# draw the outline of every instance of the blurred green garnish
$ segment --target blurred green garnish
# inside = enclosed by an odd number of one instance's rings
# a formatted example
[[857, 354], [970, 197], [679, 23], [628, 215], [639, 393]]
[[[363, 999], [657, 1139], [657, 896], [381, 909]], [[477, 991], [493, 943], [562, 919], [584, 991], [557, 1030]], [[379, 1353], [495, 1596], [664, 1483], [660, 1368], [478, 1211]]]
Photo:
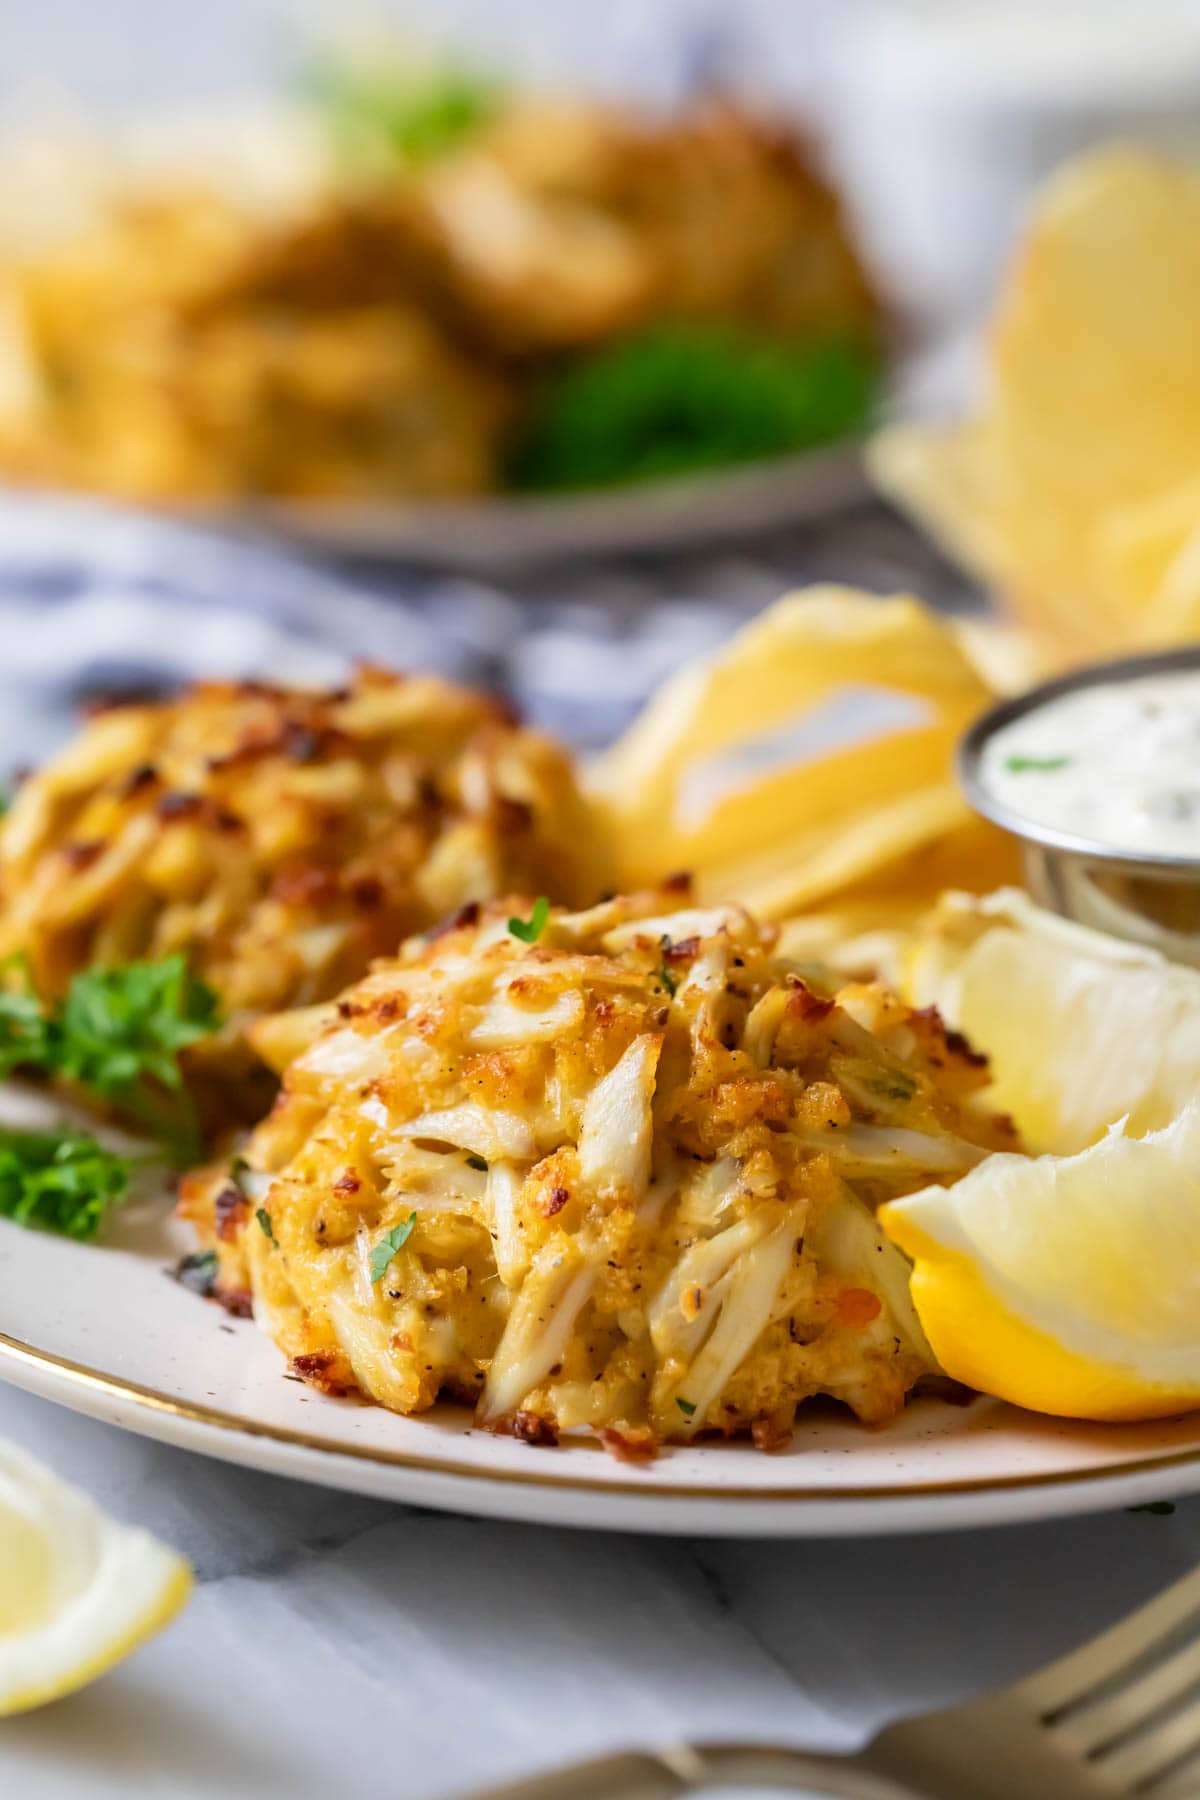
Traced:
[[835, 440], [860, 430], [869, 421], [878, 386], [879, 362], [873, 351], [847, 339], [829, 338], [793, 346], [731, 325], [679, 323], [647, 327], [580, 359], [546, 381], [534, 399], [506, 471], [510, 487], [527, 490], [600, 488], [778, 456]]
[[371, 70], [331, 60], [309, 70], [302, 88], [323, 116], [337, 151], [348, 164], [391, 159], [415, 165], [431, 162], [458, 148], [493, 117], [503, 99], [499, 85], [457, 64], [418, 69], [390, 68]]
[[56, 1064], [58, 1048], [56, 1024], [51, 1012], [36, 994], [27, 962], [21, 954], [8, 957], [1, 966], [6, 985], [0, 988], [0, 1078], [21, 1067], [49, 1070]]

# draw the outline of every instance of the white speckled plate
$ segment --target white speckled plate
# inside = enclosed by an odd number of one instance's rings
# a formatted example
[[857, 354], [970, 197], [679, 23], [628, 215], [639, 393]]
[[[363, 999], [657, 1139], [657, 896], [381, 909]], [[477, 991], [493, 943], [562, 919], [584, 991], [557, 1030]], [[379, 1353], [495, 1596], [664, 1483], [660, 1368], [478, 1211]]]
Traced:
[[[287, 1375], [275, 1347], [249, 1321], [238, 1321], [180, 1286], [168, 1273], [191, 1242], [160, 1192], [126, 1206], [101, 1244], [79, 1245], [0, 1221], [0, 1378], [101, 1420], [203, 1453], [296, 1478], [426, 1506], [547, 1523], [680, 1533], [814, 1536], [934, 1530], [1022, 1521], [1118, 1507], [1200, 1491], [1200, 1416], [1136, 1427], [1092, 1427], [1036, 1417], [983, 1398], [961, 1407], [920, 1399], [892, 1427], [871, 1432], [832, 1410], [807, 1414], [788, 1450], [767, 1456], [746, 1445], [710, 1444], [668, 1451], [647, 1468], [620, 1464], [589, 1438], [540, 1449], [475, 1430], [466, 1411], [449, 1407], [409, 1420], [357, 1402], [330, 1400]], [[9, 1088], [0, 1097], [5, 1123], [40, 1123], [47, 1103]]]
[[186, 516], [209, 523], [267, 531], [338, 553], [407, 560], [433, 567], [491, 572], [537, 565], [568, 557], [674, 551], [810, 522], [865, 499], [869, 492], [860, 444], [851, 442], [767, 461], [596, 492], [555, 495], [503, 495], [462, 501], [376, 502], [337, 500], [260, 501], [232, 508], [185, 507]]

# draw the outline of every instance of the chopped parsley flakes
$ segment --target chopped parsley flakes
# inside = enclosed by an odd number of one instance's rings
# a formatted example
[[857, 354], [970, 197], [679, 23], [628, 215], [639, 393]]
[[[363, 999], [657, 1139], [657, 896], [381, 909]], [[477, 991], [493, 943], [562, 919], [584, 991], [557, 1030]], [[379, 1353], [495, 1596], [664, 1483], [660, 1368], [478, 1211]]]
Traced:
[[218, 1270], [217, 1252], [213, 1249], [207, 1249], [185, 1254], [179, 1261], [174, 1269], [175, 1278], [186, 1288], [207, 1298], [213, 1296]]
[[541, 935], [549, 918], [550, 902], [546, 896], [538, 896], [533, 905], [530, 918], [525, 920], [512, 916], [508, 921], [508, 931], [519, 940], [531, 945], [536, 942]]
[[1041, 757], [1017, 753], [1007, 756], [1004, 761], [1005, 768], [1011, 773], [1040, 772], [1052, 772], [1069, 765], [1071, 758], [1066, 754]]
[[885, 1070], [879, 1075], [871, 1079], [868, 1085], [873, 1093], [881, 1098], [904, 1102], [911, 1101], [917, 1093], [917, 1084], [915, 1080], [899, 1071]]
[[371, 1252], [369, 1271], [372, 1284], [377, 1284], [383, 1277], [395, 1256], [407, 1241], [416, 1225], [417, 1215], [415, 1211], [385, 1234]]

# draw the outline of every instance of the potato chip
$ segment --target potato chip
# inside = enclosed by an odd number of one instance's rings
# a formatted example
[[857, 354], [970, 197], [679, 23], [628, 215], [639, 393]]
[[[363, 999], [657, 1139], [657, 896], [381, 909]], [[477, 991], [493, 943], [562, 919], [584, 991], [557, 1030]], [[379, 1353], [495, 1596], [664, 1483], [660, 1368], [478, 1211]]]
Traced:
[[1200, 260], [1200, 173], [1147, 152], [1119, 146], [1092, 153], [1060, 170], [1042, 193], [1002, 296], [990, 339], [990, 397], [980, 418], [951, 429], [903, 426], [882, 433], [871, 450], [871, 468], [883, 489], [916, 512], [964, 563], [999, 589], [1018, 614], [1054, 642], [1059, 656], [1194, 637], [1200, 626]]
[[614, 886], [631, 890], [687, 868], [703, 901], [733, 898], [775, 919], [860, 891], [889, 905], [893, 889], [916, 909], [950, 879], [972, 888], [1011, 877], [1014, 857], [1004, 836], [974, 818], [957, 790], [951, 766], [955, 741], [993, 696], [958, 631], [906, 597], [879, 599], [847, 589], [820, 587], [786, 597], [743, 630], [720, 654], [679, 671], [594, 771], [593, 784], [615, 852]]

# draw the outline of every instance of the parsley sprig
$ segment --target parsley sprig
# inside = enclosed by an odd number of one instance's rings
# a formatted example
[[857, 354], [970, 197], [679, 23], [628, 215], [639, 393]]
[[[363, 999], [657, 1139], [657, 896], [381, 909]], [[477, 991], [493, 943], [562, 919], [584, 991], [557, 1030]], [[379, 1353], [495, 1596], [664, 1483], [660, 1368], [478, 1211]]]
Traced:
[[537, 897], [533, 904], [530, 918], [525, 920], [512, 916], [508, 921], [508, 930], [513, 936], [530, 945], [536, 942], [541, 935], [549, 919], [550, 907], [549, 899], [545, 895]]
[[128, 1190], [130, 1163], [104, 1147], [93, 1138], [72, 1128], [42, 1131], [0, 1130], [0, 1214], [22, 1225], [38, 1227], [81, 1241], [93, 1239], [109, 1209], [123, 1200]]
[[9, 964], [13, 985], [0, 992], [0, 1075], [24, 1067], [64, 1077], [118, 1108], [161, 1141], [177, 1163], [194, 1159], [199, 1147], [198, 1121], [180, 1066], [180, 1051], [211, 1033], [220, 1022], [218, 998], [211, 988], [190, 973], [182, 953], [157, 961], [138, 962], [76, 974], [61, 1004], [44, 1002], [35, 992], [26, 966]]

